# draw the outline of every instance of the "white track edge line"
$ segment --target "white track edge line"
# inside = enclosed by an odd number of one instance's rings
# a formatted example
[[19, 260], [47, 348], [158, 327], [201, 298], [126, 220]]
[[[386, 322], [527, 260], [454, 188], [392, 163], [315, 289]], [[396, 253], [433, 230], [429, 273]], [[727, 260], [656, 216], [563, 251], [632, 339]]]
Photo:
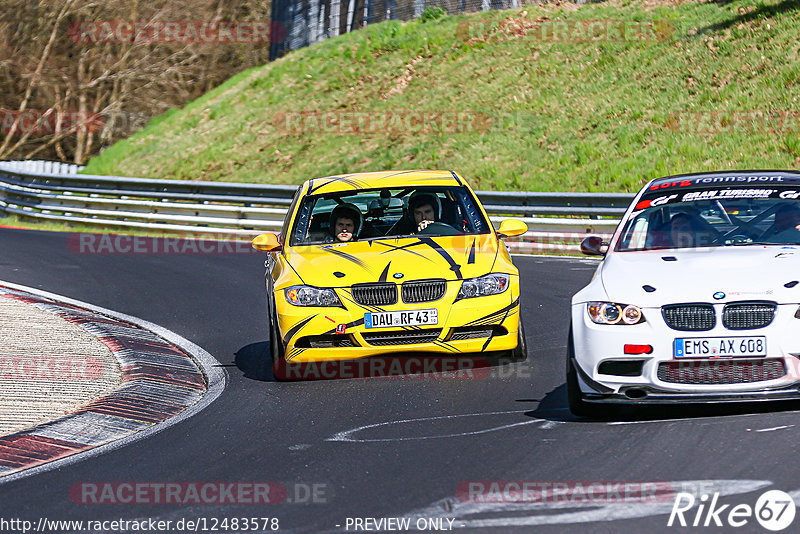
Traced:
[[161, 326], [139, 318], [53, 293], [31, 287], [0, 280], [0, 285], [63, 303], [78, 306], [117, 319], [129, 322], [151, 331], [187, 352], [195, 361], [207, 377], [208, 385], [206, 392], [200, 400], [175, 416], [139, 431], [88, 450], [4, 476], [0, 477], [0, 485], [33, 475], [60, 468], [121, 448], [127, 445], [153, 435], [197, 414], [218, 398], [226, 386], [227, 372], [220, 362], [198, 345]]

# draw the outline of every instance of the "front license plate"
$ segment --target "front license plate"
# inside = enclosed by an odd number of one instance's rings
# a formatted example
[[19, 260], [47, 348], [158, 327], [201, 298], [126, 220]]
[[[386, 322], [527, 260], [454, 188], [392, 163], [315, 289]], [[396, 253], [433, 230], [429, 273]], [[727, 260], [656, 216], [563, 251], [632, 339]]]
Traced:
[[366, 329], [408, 326], [436, 325], [438, 322], [438, 310], [434, 309], [426, 309], [422, 310], [382, 312], [375, 312], [365, 313], [364, 320]]
[[763, 335], [755, 337], [720, 337], [698, 338], [676, 338], [674, 344], [674, 354], [675, 358], [692, 357], [733, 357], [766, 356], [766, 339]]

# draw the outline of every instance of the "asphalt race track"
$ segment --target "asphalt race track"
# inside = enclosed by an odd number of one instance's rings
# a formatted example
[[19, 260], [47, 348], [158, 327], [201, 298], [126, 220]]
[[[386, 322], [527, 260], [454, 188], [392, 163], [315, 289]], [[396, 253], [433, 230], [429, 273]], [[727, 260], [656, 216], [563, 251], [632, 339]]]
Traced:
[[[462, 490], [469, 481], [600, 482], [667, 483], [672, 487], [720, 493], [719, 503], [753, 505], [765, 489], [779, 489], [800, 497], [798, 403], [625, 411], [608, 421], [578, 420], [567, 411], [564, 376], [569, 297], [591, 279], [595, 264], [588, 260], [514, 257], [523, 275], [522, 307], [528, 343], [528, 361], [494, 367], [489, 374], [470, 379], [364, 379], [277, 383], [258, 365], [267, 345], [262, 254], [78, 254], [68, 250], [66, 234], [0, 229], [0, 278], [96, 304], [159, 324], [200, 345], [225, 366], [229, 383], [220, 397], [197, 416], [124, 448], [56, 470], [0, 485], [0, 517], [96, 520], [158, 518], [166, 520], [276, 516], [283, 532], [343, 531], [348, 518], [422, 517], [454, 519], [453, 530], [481, 532], [666, 532], [673, 497], [654, 502], [593, 502], [477, 503], [465, 498]], [[72, 485], [88, 482], [208, 482], [281, 482], [293, 503], [262, 505], [83, 504], [69, 499]], [[740, 532], [762, 531], [753, 518]], [[731, 531], [725, 528], [689, 528], [682, 531]], [[306, 492], [316, 486], [316, 503]]]

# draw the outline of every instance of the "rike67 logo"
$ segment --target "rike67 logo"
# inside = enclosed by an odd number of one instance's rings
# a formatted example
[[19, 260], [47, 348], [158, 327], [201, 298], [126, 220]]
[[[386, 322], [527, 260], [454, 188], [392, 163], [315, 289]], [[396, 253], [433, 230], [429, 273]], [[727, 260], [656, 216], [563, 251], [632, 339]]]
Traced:
[[667, 525], [685, 527], [721, 527], [725, 526], [737, 528], [752, 524], [754, 518], [761, 527], [771, 531], [780, 531], [786, 529], [793, 522], [796, 512], [796, 505], [791, 495], [779, 490], [770, 490], [760, 495], [753, 508], [748, 504], [719, 504], [720, 493], [716, 491], [713, 495], [703, 494], [696, 498], [692, 493], [680, 492], [676, 494]]

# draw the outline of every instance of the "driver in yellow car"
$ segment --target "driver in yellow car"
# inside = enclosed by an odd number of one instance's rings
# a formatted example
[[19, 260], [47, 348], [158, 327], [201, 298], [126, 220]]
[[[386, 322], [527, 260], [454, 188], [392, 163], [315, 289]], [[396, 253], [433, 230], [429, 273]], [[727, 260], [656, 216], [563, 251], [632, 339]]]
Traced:
[[418, 232], [422, 231], [430, 224], [439, 220], [439, 200], [435, 195], [428, 193], [416, 193], [409, 199], [409, 209], [414, 219]]

